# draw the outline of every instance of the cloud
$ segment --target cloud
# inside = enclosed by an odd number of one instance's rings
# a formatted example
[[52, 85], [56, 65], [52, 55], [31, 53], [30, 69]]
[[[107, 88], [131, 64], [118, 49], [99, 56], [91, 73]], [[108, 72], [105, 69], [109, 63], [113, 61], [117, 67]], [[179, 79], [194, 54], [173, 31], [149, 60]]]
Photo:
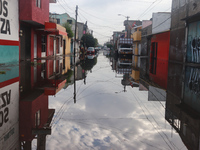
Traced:
[[90, 29], [94, 31], [94, 35], [99, 41], [102, 44], [112, 37], [113, 31], [121, 31], [125, 29], [123, 25], [123, 21], [127, 19], [126, 18], [121, 16], [118, 16], [118, 14], [122, 14], [125, 16], [129, 16], [131, 21], [132, 20], [147, 20], [151, 18], [152, 17], [152, 13], [155, 12], [171, 11], [170, 6], [171, 8], [171, 1], [167, 0], [157, 1], [153, 4], [154, 0], [103, 0], [99, 1], [89, 0], [61, 0], [56, 4], [51, 4], [50, 7], [50, 11], [53, 12], [62, 13], [66, 12], [70, 14], [71, 18], [75, 16], [75, 8], [77, 4], [79, 8], [79, 12], [78, 21], [83, 22], [88, 21], [88, 25]]
[[[122, 149], [131, 150], [135, 149], [140, 150], [151, 150], [172, 149], [185, 147], [176, 131], [171, 131], [171, 126], [164, 119], [165, 110], [159, 102], [147, 100], [148, 92], [144, 91], [140, 92], [138, 88], [127, 87], [127, 92], [123, 93], [123, 87], [121, 84], [121, 78], [116, 78], [114, 73], [110, 68], [106, 58], [99, 56], [97, 65], [93, 69], [92, 73], [87, 73], [86, 84], [85, 86], [82, 81], [77, 81], [77, 103], [73, 104], [73, 99], [69, 99], [69, 97], [73, 96], [73, 86], [70, 86], [68, 90], [62, 90], [54, 97], [49, 97], [49, 102], [50, 108], [54, 107], [56, 110], [56, 114], [53, 122], [51, 135], [47, 136], [46, 149], [49, 150], [66, 150], [64, 149], [72, 150], [76, 149], [85, 150], [93, 149], [98, 150]], [[174, 136], [171, 136], [172, 132]]]

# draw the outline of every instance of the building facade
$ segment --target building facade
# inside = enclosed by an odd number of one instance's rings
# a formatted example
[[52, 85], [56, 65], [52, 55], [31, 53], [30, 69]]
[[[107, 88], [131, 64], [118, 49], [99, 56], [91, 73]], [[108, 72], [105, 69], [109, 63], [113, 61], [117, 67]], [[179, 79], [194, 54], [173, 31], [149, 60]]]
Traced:
[[19, 149], [19, 111], [19, 25], [18, 4], [18, 0], [12, 1], [1, 1], [0, 10], [1, 10], [0, 17], [1, 18], [0, 25], [1, 30], [0, 33], [0, 90], [0, 145], [0, 150], [9, 149]]

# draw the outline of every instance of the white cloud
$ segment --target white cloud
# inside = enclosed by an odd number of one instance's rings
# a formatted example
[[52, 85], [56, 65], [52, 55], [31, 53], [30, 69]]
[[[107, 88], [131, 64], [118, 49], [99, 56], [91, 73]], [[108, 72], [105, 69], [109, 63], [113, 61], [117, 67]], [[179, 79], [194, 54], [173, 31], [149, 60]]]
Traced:
[[77, 4], [79, 8], [79, 14], [78, 21], [83, 22], [88, 21], [88, 25], [90, 29], [94, 31], [94, 35], [99, 41], [102, 44], [110, 39], [113, 33], [113, 31], [120, 31], [124, 30], [123, 21], [127, 19], [126, 18], [121, 16], [118, 16], [118, 14], [122, 14], [130, 17], [130, 20], [147, 20], [151, 18], [152, 17], [152, 13], [155, 12], [171, 11], [170, 6], [171, 8], [171, 0], [159, 0], [155, 2], [155, 0], [103, 0], [99, 1], [89, 0], [60, 0], [55, 4], [51, 4], [50, 7], [50, 11], [53, 12], [62, 13], [66, 12], [70, 14], [71, 17], [75, 17], [75, 8]]

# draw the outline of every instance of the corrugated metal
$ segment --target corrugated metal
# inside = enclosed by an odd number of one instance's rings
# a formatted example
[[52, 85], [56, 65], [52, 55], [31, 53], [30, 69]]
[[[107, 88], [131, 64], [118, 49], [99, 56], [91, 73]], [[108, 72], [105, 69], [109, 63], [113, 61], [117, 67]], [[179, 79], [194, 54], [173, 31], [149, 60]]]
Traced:
[[131, 38], [120, 38], [118, 44], [131, 44], [129, 45], [133, 44], [133, 39]]

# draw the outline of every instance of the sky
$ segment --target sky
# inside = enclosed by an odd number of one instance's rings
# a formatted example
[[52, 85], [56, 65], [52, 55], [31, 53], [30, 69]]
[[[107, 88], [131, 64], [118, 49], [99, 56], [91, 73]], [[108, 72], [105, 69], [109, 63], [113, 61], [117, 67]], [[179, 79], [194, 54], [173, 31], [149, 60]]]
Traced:
[[[172, 0], [99, 0], [101, 1], [93, 0], [57, 0], [57, 3], [50, 4], [50, 12], [55, 13], [68, 13], [71, 17], [75, 18], [75, 10], [77, 5], [78, 7], [78, 22], [84, 22], [82, 23], [88, 22], [88, 26], [90, 30], [93, 30], [93, 36], [98, 39], [99, 44], [103, 44], [111, 39], [113, 34], [113, 31], [121, 31], [125, 29], [124, 24], [123, 26], [123, 21], [126, 20], [126, 16], [130, 16], [129, 20], [148, 20], [152, 17], [152, 13], [159, 12], [171, 12], [171, 4]], [[117, 15], [121, 13], [121, 16]]]

